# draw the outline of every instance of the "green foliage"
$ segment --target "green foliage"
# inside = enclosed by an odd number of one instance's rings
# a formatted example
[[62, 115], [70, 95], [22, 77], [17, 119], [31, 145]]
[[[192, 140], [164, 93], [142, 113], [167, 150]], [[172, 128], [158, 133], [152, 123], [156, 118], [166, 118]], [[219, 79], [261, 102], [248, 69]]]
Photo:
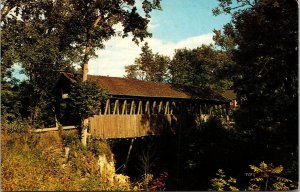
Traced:
[[19, 102], [16, 101], [16, 95], [15, 97], [16, 88], [17, 86], [15, 82], [11, 81], [4, 81], [2, 76], [1, 81], [1, 118], [2, 122], [6, 122], [7, 123], [18, 117], [18, 111], [19, 107], [18, 106]]
[[[54, 115], [49, 108], [48, 110], [47, 105], [53, 105], [53, 97], [52, 93], [55, 82], [59, 75], [58, 71], [75, 72], [74, 65], [80, 65], [87, 62], [90, 58], [95, 56], [95, 49], [104, 48], [104, 42], [108, 40], [113, 36], [118, 35], [126, 38], [130, 32], [133, 36], [132, 40], [138, 43], [152, 34], [147, 31], [147, 26], [149, 22], [150, 12], [154, 9], [161, 9], [159, 0], [151, 1], [144, 0], [142, 10], [137, 10], [135, 1], [122, 0], [118, 1], [104, 0], [106, 1], [73, 1], [67, 0], [57, 1], [15, 0], [9, 1], [3, 0], [1, 6], [1, 83], [4, 79], [11, 78], [11, 72], [14, 65], [22, 66], [22, 72], [26, 74], [30, 88], [27, 94], [29, 97], [26, 110], [30, 113], [29, 117], [32, 125], [43, 126], [40, 120]], [[114, 27], [116, 24], [122, 24], [123, 28], [122, 32], [118, 33]], [[144, 17], [141, 12], [146, 14]]]
[[214, 34], [213, 39], [215, 43], [216, 47], [222, 50], [224, 50], [228, 52], [229, 56], [233, 57], [232, 52], [237, 48], [236, 46], [235, 37], [233, 31], [233, 25], [230, 23], [229, 23], [225, 25], [224, 24], [222, 32], [221, 30], [213, 30]]
[[179, 84], [190, 85], [200, 87], [209, 87], [214, 89], [219, 90], [229, 89], [232, 85], [232, 80], [229, 72], [231, 68], [232, 62], [229, 52], [219, 50], [215, 49], [212, 45], [202, 45], [202, 46], [192, 50], [186, 49], [182, 49], [176, 50], [169, 69], [172, 83]]
[[[144, 18], [137, 11], [136, 5], [135, 1], [129, 1], [125, 0], [117, 1], [58, 1], [43, 1], [41, 2], [32, 0], [28, 1], [17, 0], [15, 1], [6, 1], [2, 2], [2, 11], [8, 10], [2, 18], [1, 24], [3, 37], [2, 48], [4, 58], [3, 62], [12, 64], [18, 62], [25, 65], [27, 75], [31, 76], [30, 72], [35, 72], [34, 70], [40, 74], [42, 71], [36, 67], [46, 66], [43, 70], [53, 67], [59, 67], [59, 62], [64, 67], [70, 64], [82, 61], [81, 57], [88, 41], [92, 41], [92, 54], [95, 48], [103, 48], [103, 42], [117, 34], [113, 26], [120, 23], [124, 26], [122, 37], [128, 36], [128, 33], [132, 33], [134, 41], [138, 42], [151, 35], [147, 30], [147, 25], [149, 21], [150, 13], [153, 9], [161, 9], [159, 0], [152, 1], [152, 3], [146, 0], [143, 1], [143, 11], [147, 14]], [[101, 22], [96, 25], [94, 24], [98, 18]]]
[[252, 165], [249, 166], [252, 171], [252, 173], [246, 173], [246, 177], [247, 176], [251, 178], [247, 190], [261, 190], [270, 191], [274, 190], [279, 191], [295, 189], [296, 187], [292, 180], [282, 177], [281, 175], [283, 171], [283, 166], [274, 167], [273, 164], [267, 164], [263, 162], [261, 162], [259, 166], [259, 167]]
[[66, 146], [78, 146], [80, 142], [80, 136], [77, 130], [75, 132], [73, 131], [74, 132], [70, 131], [63, 131], [62, 134], [63, 144]]
[[[175, 56], [171, 59], [158, 53], [154, 54], [146, 42], [142, 48], [142, 52], [139, 57], [135, 59], [135, 64], [126, 66], [126, 77], [136, 79], [160, 82], [170, 82], [176, 84], [180, 84], [201, 87], [209, 87], [218, 90], [230, 89], [232, 85], [232, 77], [231, 79], [233, 62], [231, 58], [231, 52], [228, 50], [219, 50], [212, 46], [203, 45], [195, 49], [181, 49], [175, 50]], [[219, 39], [222, 37], [215, 37]]]
[[231, 14], [236, 14], [242, 10], [245, 9], [253, 7], [257, 2], [257, 0], [218, 0], [219, 2], [219, 6], [213, 9], [212, 11], [215, 16], [222, 14], [220, 13]]
[[113, 154], [110, 148], [110, 145], [104, 140], [92, 140], [92, 141], [88, 143], [88, 147], [89, 151], [90, 151], [97, 156], [101, 155], [105, 155], [108, 161], [113, 161]]
[[239, 191], [239, 190], [236, 186], [236, 179], [231, 177], [230, 178], [226, 178], [225, 172], [221, 169], [220, 168], [216, 174], [217, 178], [215, 178], [211, 180], [211, 184], [213, 188], [210, 190], [219, 191]]
[[14, 119], [14, 121], [10, 121], [9, 124], [7, 121], [3, 121], [2, 123], [1, 130], [2, 131], [5, 133], [10, 134], [18, 133], [19, 134], [25, 134], [29, 132], [30, 131], [30, 127], [27, 121], [22, 120], [18, 119]]
[[[33, 87], [28, 81], [24, 81], [15, 83], [10, 81], [10, 82], [5, 83], [6, 87], [1, 87], [2, 89], [1, 93], [2, 99], [2, 103], [1, 103], [3, 111], [2, 112], [3, 116], [3, 120], [7, 121], [7, 123], [15, 121], [22, 121], [26, 120], [32, 126], [46, 127], [50, 127], [55, 125], [54, 116], [54, 110], [52, 104], [52, 102], [47, 95], [43, 94], [40, 95], [40, 99], [35, 99], [33, 92]], [[37, 107], [36, 105], [40, 105]]]
[[240, 107], [236, 114], [236, 121], [239, 127], [251, 131], [257, 129], [276, 129], [281, 131], [282, 139], [287, 141], [287, 144], [297, 146], [298, 110], [298, 23], [298, 6], [296, 1], [279, 0], [277, 1], [270, 0], [254, 1], [235, 1], [220, 0], [219, 11], [232, 14], [232, 22], [225, 27], [222, 36], [218, 32], [217, 37], [220, 46], [236, 47], [232, 50], [233, 54], [233, 59], [236, 63], [235, 70], [234, 88], [238, 96]]
[[170, 58], [166, 56], [160, 55], [158, 53], [154, 54], [153, 53], [149, 46], [147, 41], [141, 49], [142, 53], [141, 52], [140, 57], [135, 59], [135, 64], [126, 66], [125, 69], [126, 73], [127, 73], [126, 77], [128, 78], [145, 80], [150, 81], [163, 82], [168, 81], [168, 75], [167, 70], [169, 66], [170, 62]]
[[[292, 180], [282, 177], [281, 175], [283, 171], [283, 167], [281, 165], [275, 168], [272, 164], [268, 164], [261, 162], [259, 166], [251, 165], [249, 166], [252, 171], [251, 173], [246, 173], [246, 177], [247, 176], [251, 178], [249, 184], [244, 190], [251, 191], [258, 191], [262, 190], [267, 191], [271, 191], [275, 190], [276, 191], [293, 190], [297, 188], [296, 184]], [[219, 169], [217, 173], [216, 172], [217, 178], [211, 179], [211, 185], [215, 191], [235, 191], [240, 190], [236, 186], [237, 184], [236, 179], [232, 178], [226, 179], [226, 175], [222, 169]]]
[[79, 82], [73, 85], [72, 88], [71, 92], [69, 93], [70, 103], [71, 108], [79, 115], [81, 120], [88, 118], [88, 117], [98, 113], [100, 109], [101, 103], [105, 100], [106, 96], [105, 92], [100, 88], [98, 84], [94, 82], [87, 81], [85, 82]]

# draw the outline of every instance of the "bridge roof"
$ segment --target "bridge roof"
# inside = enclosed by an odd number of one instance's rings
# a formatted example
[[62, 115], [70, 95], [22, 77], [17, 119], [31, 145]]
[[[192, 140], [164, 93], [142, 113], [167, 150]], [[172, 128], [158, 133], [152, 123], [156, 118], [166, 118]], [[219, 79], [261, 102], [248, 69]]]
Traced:
[[[106, 90], [110, 95], [115, 96], [123, 96], [146, 97], [166, 98], [183, 99], [195, 99], [226, 102], [230, 102], [217, 92], [210, 89], [204, 89], [197, 87], [190, 87], [158, 82], [147, 81], [130, 79], [117, 77], [100, 76], [92, 75], [88, 75], [87, 80], [90, 81], [94, 81], [98, 83], [100, 87]], [[66, 73], [62, 73], [72, 82], [72, 75]]]

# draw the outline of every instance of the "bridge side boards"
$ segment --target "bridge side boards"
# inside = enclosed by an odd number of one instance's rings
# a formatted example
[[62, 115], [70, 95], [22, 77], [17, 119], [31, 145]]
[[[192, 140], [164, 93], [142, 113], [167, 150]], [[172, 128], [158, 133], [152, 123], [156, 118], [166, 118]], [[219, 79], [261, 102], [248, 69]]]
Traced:
[[92, 138], [101, 138], [105, 139], [110, 138], [127, 138], [140, 137], [149, 135], [170, 134], [175, 134], [182, 129], [191, 125], [191, 124], [198, 125], [208, 120], [209, 117], [217, 115], [227, 119], [229, 107], [229, 103], [213, 101], [193, 100], [158, 98], [154, 99], [142, 98], [117, 98], [111, 97], [102, 105], [98, 115], [89, 118], [89, 132]]

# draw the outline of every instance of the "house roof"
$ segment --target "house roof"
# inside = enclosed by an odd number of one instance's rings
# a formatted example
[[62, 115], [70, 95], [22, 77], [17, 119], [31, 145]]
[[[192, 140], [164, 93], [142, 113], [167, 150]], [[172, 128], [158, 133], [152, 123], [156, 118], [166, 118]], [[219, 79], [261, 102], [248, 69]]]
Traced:
[[235, 100], [236, 98], [236, 92], [235, 94], [233, 90], [226, 90], [222, 93], [220, 94], [227, 99], [231, 100]]
[[[183, 99], [195, 99], [216, 101], [229, 102], [227, 99], [217, 92], [209, 89], [201, 89], [197, 87], [190, 87], [158, 82], [147, 81], [131, 79], [116, 77], [100, 76], [92, 75], [88, 75], [87, 80], [90, 81], [94, 81], [98, 83], [101, 88], [107, 90], [108, 94], [115, 96], [123, 96], [146, 97], [151, 97]], [[64, 73], [65, 76], [72, 81], [73, 77], [68, 74]]]

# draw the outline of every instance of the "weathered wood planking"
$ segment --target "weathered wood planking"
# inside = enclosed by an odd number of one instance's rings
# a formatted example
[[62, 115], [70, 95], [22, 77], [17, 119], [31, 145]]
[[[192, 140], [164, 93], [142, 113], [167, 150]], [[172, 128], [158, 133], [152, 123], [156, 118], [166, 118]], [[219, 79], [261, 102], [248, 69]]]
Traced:
[[[42, 128], [33, 130], [33, 132], [39, 133], [40, 132], [45, 132], [54, 131], [58, 131], [59, 130], [58, 127], [53, 127], [51, 128]], [[80, 126], [63, 126], [63, 130], [76, 129], [80, 128], [78, 127]]]
[[91, 135], [95, 138], [124, 138], [139, 137], [143, 136], [161, 134], [162, 132], [171, 131], [171, 126], [173, 131], [174, 128], [175, 130], [178, 123], [174, 115], [170, 114], [162, 115], [164, 114], [151, 114], [153, 115], [145, 114], [139, 114], [137, 115], [96, 115], [89, 118], [90, 124], [90, 131]]

